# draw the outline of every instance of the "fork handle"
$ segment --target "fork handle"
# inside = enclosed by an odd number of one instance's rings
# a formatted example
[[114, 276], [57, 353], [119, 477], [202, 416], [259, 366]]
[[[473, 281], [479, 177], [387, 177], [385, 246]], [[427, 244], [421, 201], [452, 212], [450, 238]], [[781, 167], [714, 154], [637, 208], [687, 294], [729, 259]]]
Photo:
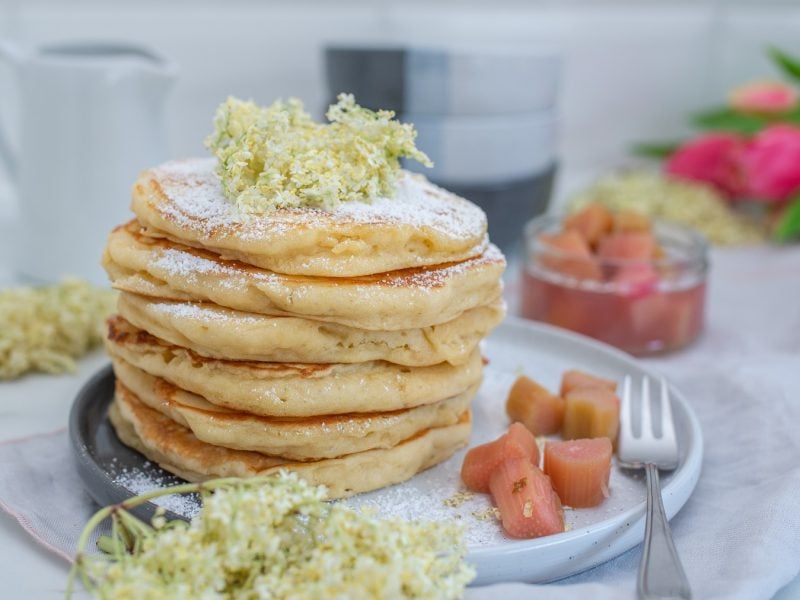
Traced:
[[646, 524], [643, 553], [638, 576], [638, 596], [643, 599], [663, 599], [672, 598], [689, 600], [691, 596], [690, 586], [676, 551], [663, 505], [658, 469], [653, 463], [645, 464], [647, 480], [647, 501]]

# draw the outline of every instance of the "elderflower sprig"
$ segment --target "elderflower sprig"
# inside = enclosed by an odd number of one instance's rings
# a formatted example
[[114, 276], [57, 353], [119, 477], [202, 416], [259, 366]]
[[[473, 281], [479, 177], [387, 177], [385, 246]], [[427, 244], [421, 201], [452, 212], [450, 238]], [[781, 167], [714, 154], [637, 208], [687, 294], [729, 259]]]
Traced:
[[693, 182], [670, 179], [656, 173], [634, 170], [612, 174], [602, 178], [569, 200], [569, 212], [577, 211], [591, 202], [599, 202], [612, 210], [641, 212], [650, 216], [676, 222], [698, 229], [714, 244], [723, 245], [749, 244], [762, 242], [766, 237], [766, 230], [745, 216], [732, 211], [720, 195], [707, 186]]
[[260, 213], [274, 208], [306, 206], [330, 209], [342, 201], [368, 201], [381, 196], [391, 196], [395, 191], [400, 174], [400, 157], [410, 158], [431, 167], [431, 160], [415, 146], [416, 132], [413, 125], [395, 121], [393, 111], [373, 111], [359, 106], [350, 94], [341, 94], [327, 112], [328, 124], [314, 122], [299, 100], [277, 101], [266, 108], [230, 97], [218, 108], [214, 121], [214, 131], [205, 142], [218, 159], [218, 171], [225, 195], [245, 213]]
[[101, 342], [104, 336], [105, 318], [113, 312], [117, 295], [112, 290], [95, 287], [80, 279], [65, 278], [60, 284], [43, 287], [19, 287], [0, 290], [0, 380], [14, 378], [30, 371], [41, 371], [49, 373], [73, 372], [76, 368], [76, 359]]
[[[100, 510], [90, 520], [80, 537], [77, 556], [69, 579], [67, 597], [71, 595], [75, 579], [79, 577], [88, 591], [97, 598], [221, 598], [238, 599], [261, 598], [346, 598], [361, 597], [439, 599], [459, 598], [475, 571], [463, 562], [465, 551], [462, 530], [457, 524], [411, 522], [381, 519], [366, 511], [358, 512], [341, 504], [324, 503], [325, 489], [309, 485], [294, 474], [282, 472], [275, 476], [241, 479], [231, 478], [156, 490]], [[203, 507], [191, 524], [181, 521], [166, 522], [158, 512], [150, 526], [132, 515], [130, 510], [150, 500], [170, 493], [200, 493]], [[87, 545], [93, 531], [110, 517], [112, 535], [99, 538], [98, 545], [106, 554], [88, 554]]]

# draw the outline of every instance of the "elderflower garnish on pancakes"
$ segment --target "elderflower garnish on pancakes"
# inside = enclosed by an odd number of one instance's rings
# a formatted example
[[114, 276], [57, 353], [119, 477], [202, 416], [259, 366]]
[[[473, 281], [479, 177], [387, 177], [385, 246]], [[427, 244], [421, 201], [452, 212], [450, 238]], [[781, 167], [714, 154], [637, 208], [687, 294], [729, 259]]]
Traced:
[[215, 132], [205, 141], [218, 160], [217, 170], [226, 196], [244, 213], [262, 213], [275, 208], [306, 207], [330, 209], [342, 202], [357, 201], [368, 202], [379, 197], [392, 197], [401, 173], [399, 158], [406, 157], [432, 167], [430, 159], [415, 146], [416, 131], [412, 125], [393, 120], [394, 112], [382, 110], [376, 112], [359, 106], [351, 94], [340, 94], [337, 103], [330, 106], [326, 114], [329, 123], [316, 123], [298, 100], [277, 101], [267, 107], [261, 107], [252, 102], [230, 98], [218, 108], [214, 122]]

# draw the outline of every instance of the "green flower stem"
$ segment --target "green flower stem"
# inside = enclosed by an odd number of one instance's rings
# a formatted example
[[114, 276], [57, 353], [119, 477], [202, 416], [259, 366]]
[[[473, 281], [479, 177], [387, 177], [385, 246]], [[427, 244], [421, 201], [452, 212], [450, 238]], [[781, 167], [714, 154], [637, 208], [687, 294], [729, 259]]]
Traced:
[[[153, 499], [174, 494], [201, 493], [210, 492], [224, 487], [233, 486], [245, 482], [242, 478], [231, 477], [196, 483], [189, 483], [150, 491], [128, 499], [118, 504], [105, 507], [96, 512], [87, 523], [78, 539], [76, 557], [68, 576], [66, 594], [67, 599], [71, 598], [74, 587], [75, 579], [79, 576], [84, 586], [88, 590], [92, 588], [92, 583], [83, 565], [87, 557], [85, 551], [92, 533], [107, 518], [112, 517], [112, 542], [113, 554], [119, 558], [118, 538], [119, 528], [115, 534], [116, 518], [121, 519], [134, 541], [134, 552], [138, 551], [141, 537], [152, 534], [153, 529], [132, 515], [129, 511]], [[248, 485], [255, 483], [263, 478], [254, 478], [247, 480]], [[104, 546], [109, 543], [103, 542]]]
[[113, 537], [104, 535], [98, 538], [97, 542], [97, 546], [99, 550], [107, 554], [111, 555], [115, 553], [114, 542]]
[[122, 550], [120, 542], [121, 520], [119, 516], [119, 511], [116, 511], [111, 514], [112, 520], [112, 528], [111, 537], [113, 554], [118, 557]]

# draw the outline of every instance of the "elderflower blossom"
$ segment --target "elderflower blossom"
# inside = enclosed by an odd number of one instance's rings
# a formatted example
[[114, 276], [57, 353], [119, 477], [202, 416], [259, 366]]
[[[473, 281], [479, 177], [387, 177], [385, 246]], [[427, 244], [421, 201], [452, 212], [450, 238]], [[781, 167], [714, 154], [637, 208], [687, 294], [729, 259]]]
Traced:
[[112, 290], [96, 288], [83, 281], [75, 279], [65, 279], [61, 284], [39, 288], [23, 287], [0, 290], [0, 379], [10, 379], [31, 371], [42, 371], [52, 373], [75, 371], [75, 358], [79, 358], [103, 339], [105, 318], [113, 311], [116, 295]]
[[659, 174], [645, 171], [631, 171], [610, 175], [602, 178], [572, 198], [569, 204], [569, 211], [577, 211], [592, 202], [599, 202], [614, 211], [629, 210], [672, 221], [698, 229], [713, 243], [721, 245], [750, 244], [762, 242], [765, 238], [765, 232], [754, 223], [731, 210], [725, 201], [717, 193], [707, 186], [685, 181], [670, 179]]
[[344, 201], [369, 201], [380, 196], [392, 196], [400, 175], [399, 157], [409, 157], [427, 166], [432, 164], [426, 155], [415, 147], [416, 132], [412, 125], [393, 120], [394, 112], [382, 110], [375, 112], [357, 105], [352, 95], [342, 93], [326, 113], [328, 124], [314, 122], [299, 100], [277, 101], [267, 107], [260, 107], [253, 103], [230, 98], [218, 108], [214, 121], [215, 132], [205, 142], [218, 159], [218, 170], [224, 193], [243, 213], [259, 213], [275, 208], [306, 206], [329, 209]]
[[177, 520], [143, 538], [140, 550], [132, 554], [122, 553], [117, 559], [95, 558], [85, 564], [86, 571], [97, 587], [92, 590], [96, 597], [123, 600], [129, 598], [317, 599], [382, 598], [459, 599], [475, 572], [462, 561], [465, 550], [461, 529], [455, 524], [409, 522], [397, 520], [384, 520], [339, 504], [324, 503], [324, 487], [312, 487], [295, 475], [283, 472], [276, 476], [253, 480], [233, 488], [223, 488], [205, 495], [201, 513], [189, 524]]

